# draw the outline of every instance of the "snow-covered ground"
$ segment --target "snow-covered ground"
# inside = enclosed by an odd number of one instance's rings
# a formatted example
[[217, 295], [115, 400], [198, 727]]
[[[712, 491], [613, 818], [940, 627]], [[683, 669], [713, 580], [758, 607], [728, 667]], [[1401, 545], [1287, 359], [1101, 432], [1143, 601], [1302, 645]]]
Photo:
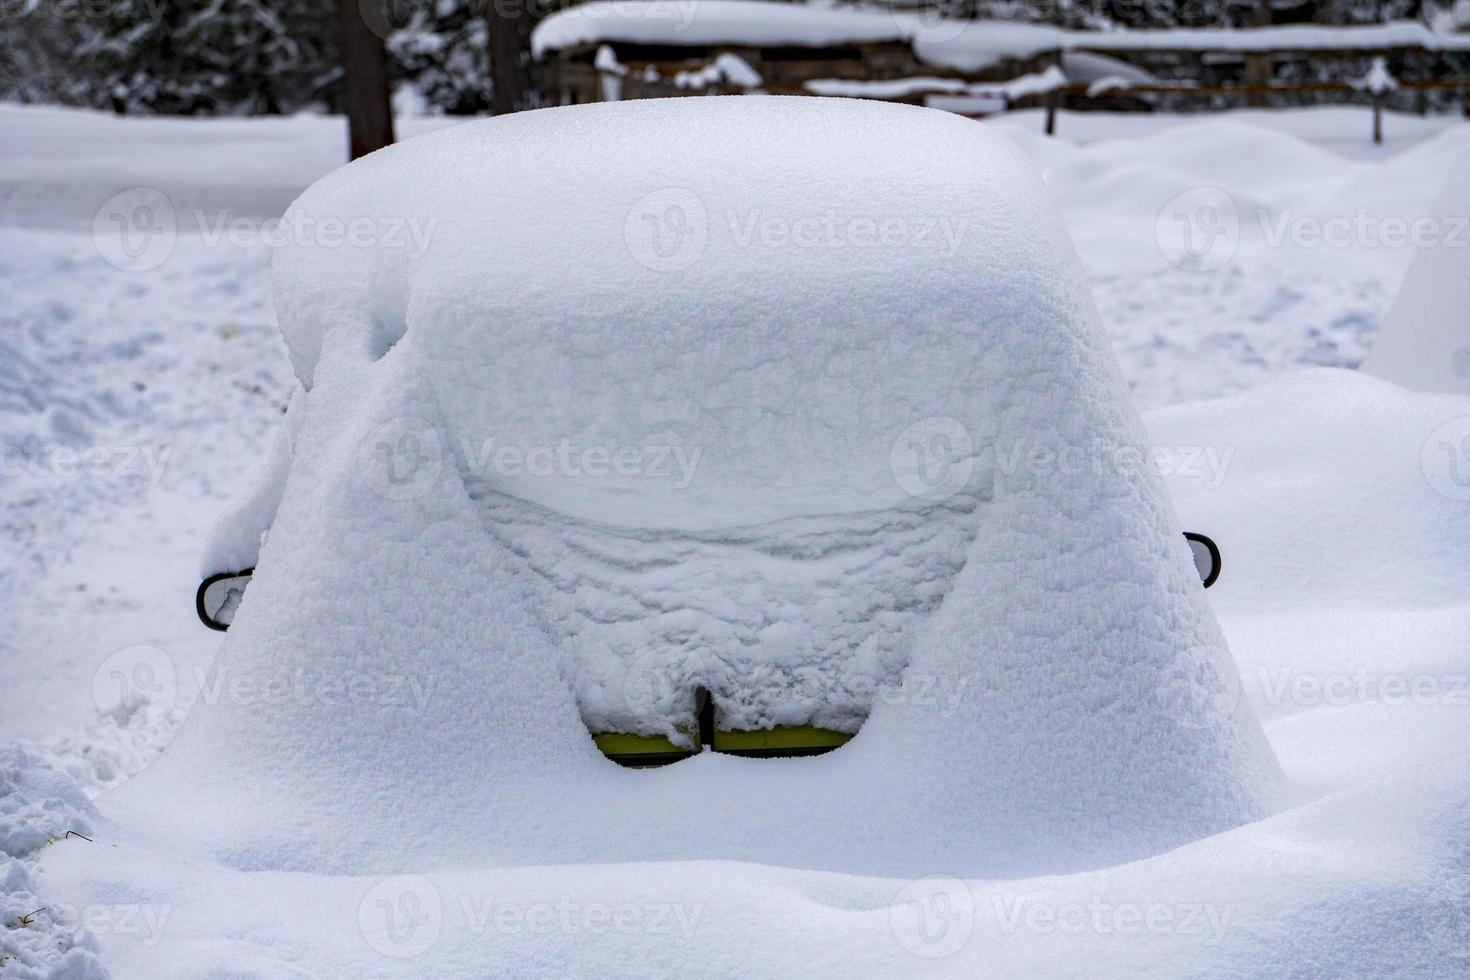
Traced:
[[[33, 765], [46, 759], [95, 795], [148, 765], [201, 691], [220, 638], [196, 624], [191, 601], [206, 530], [264, 455], [294, 383], [270, 304], [268, 221], [343, 156], [340, 120], [126, 120], [80, 112], [0, 106], [0, 533], [0, 744], [18, 744], [0, 759], [0, 915], [0, 976], [89, 976], [96, 950], [113, 977], [584, 975], [948, 975], [1449, 976], [1470, 967], [1470, 653], [1470, 527], [1457, 447], [1470, 445], [1470, 401], [1410, 393], [1346, 370], [1361, 361], [1409, 263], [1411, 222], [1428, 215], [1456, 155], [1470, 151], [1470, 129], [1460, 119], [1389, 117], [1385, 146], [1371, 146], [1365, 109], [1241, 112], [1209, 117], [1062, 115], [1058, 139], [1044, 138], [1035, 112], [989, 122], [1022, 143], [1042, 169], [1077, 243], [1123, 369], [1166, 457], [1165, 474], [1185, 525], [1212, 533], [1225, 549], [1225, 577], [1210, 594], [1253, 705], [1287, 774], [1290, 809], [1278, 816], [1121, 868], [1019, 881], [897, 880], [748, 865], [697, 862], [482, 870], [380, 879], [230, 871], [188, 853], [145, 871], [126, 853], [139, 842], [58, 838], [103, 826], [85, 801]], [[108, 200], [138, 186], [166, 195], [177, 233], [147, 236], [135, 213]], [[1432, 232], [1470, 246], [1470, 232], [1439, 220]], [[453, 124], [445, 120], [404, 120], [402, 136]]]

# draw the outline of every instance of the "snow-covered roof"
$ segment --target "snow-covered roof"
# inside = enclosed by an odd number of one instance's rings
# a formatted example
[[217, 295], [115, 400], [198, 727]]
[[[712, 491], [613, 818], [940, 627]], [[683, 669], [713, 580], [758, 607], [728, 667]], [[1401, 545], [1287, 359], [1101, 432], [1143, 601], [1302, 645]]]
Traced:
[[[1275, 763], [1249, 708], [1208, 686], [1235, 674], [1157, 474], [1143, 463], [1143, 434], [1064, 227], [1026, 153], [990, 129], [946, 113], [882, 103], [806, 98], [705, 98], [584, 105], [485, 119], [398, 144], [337, 170], [297, 199], [284, 226], [360, 229], [334, 246], [296, 235], [275, 255], [276, 311], [306, 392], [291, 405], [290, 470], [254, 577], [218, 659], [231, 690], [287, 679], [300, 696], [202, 704], [148, 781], [217, 853], [252, 867], [392, 868], [688, 856], [875, 869], [966, 868], [995, 873], [1097, 864], [1157, 851], [1260, 815], [1271, 801]], [[722, 728], [809, 722], [850, 729], [872, 708], [853, 742], [826, 757], [770, 763], [703, 756], [642, 777], [616, 770], [594, 750], [588, 728], [670, 727], [699, 686], [711, 691]], [[431, 230], [422, 251], [373, 238], [405, 224]], [[688, 805], [720, 816], [689, 833]]]
[[1006, 59], [1028, 59], [1044, 52], [1065, 51], [1127, 52], [1160, 49], [1210, 51], [1305, 50], [1377, 50], [1418, 47], [1427, 50], [1470, 50], [1470, 36], [1438, 33], [1417, 22], [1404, 21], [1378, 25], [1292, 25], [1245, 29], [1187, 29], [1080, 31], [1014, 21], [945, 19], [906, 12], [746, 0], [690, 0], [680, 4], [663, 0], [594, 0], [550, 15], [536, 27], [531, 41], [536, 58], [556, 51], [607, 42], [690, 47], [719, 45], [825, 47], [856, 43], [894, 42], [911, 43], [916, 56], [925, 64], [973, 72]]
[[1470, 37], [1438, 33], [1415, 21], [1399, 21], [1381, 24], [1337, 25], [1288, 25], [1235, 29], [1194, 29], [1180, 28], [1099, 32], [1069, 32], [1065, 43], [1069, 49], [1104, 51], [1184, 50], [1217, 52], [1284, 51], [1366, 51], [1410, 48], [1434, 51], [1470, 50]]

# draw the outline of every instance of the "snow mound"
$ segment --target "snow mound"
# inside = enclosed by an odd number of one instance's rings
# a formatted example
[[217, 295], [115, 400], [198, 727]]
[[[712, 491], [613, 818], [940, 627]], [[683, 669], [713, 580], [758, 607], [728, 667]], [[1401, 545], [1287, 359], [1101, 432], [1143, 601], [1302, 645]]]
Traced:
[[1432, 237], [1417, 248], [1398, 295], [1386, 319], [1378, 339], [1361, 369], [1412, 389], [1470, 394], [1470, 271], [1470, 151], [1465, 152], [1454, 165], [1438, 201]]
[[[1245, 603], [1256, 609], [1301, 608], [1348, 610], [1371, 606], [1421, 610], [1462, 602], [1470, 569], [1462, 543], [1470, 537], [1470, 443], [1470, 398], [1413, 392], [1355, 371], [1323, 368], [1296, 372], [1228, 400], [1161, 409], [1147, 416], [1157, 446], [1189, 448], [1215, 464], [1195, 466], [1171, 479], [1171, 495], [1192, 526], [1207, 527], [1225, 552], [1226, 574], [1212, 592], [1218, 602]], [[1285, 488], [1296, 492], [1311, 487], [1315, 506], [1269, 507]], [[1308, 452], [1304, 447], [1333, 445], [1332, 454]], [[1277, 426], [1262, 429], [1262, 418], [1281, 420]]]
[[[188, 826], [149, 817], [239, 867], [377, 871], [572, 861], [719, 857], [855, 871], [920, 873], [939, 865], [991, 876], [1099, 865], [1157, 852], [1263, 815], [1271, 807], [1277, 767], [1251, 710], [1228, 697], [1233, 667], [1158, 478], [1141, 464], [1142, 429], [1103, 337], [1067, 235], [1024, 155], [1004, 137], [946, 113], [866, 102], [762, 98], [623, 103], [531, 112], [459, 127], [375, 153], [314, 185], [287, 215], [370, 229], [415, 222], [433, 232], [417, 253], [348, 235], [339, 249], [292, 242], [276, 258], [277, 308], [305, 392], [279, 509], [205, 699], [159, 762], [112, 798], [138, 815], [162, 797]], [[767, 724], [817, 709], [844, 682], [837, 656], [879, 665], [871, 714], [851, 744], [819, 759], [756, 760], [704, 755], [661, 771], [625, 772], [597, 754], [581, 715], [604, 691], [648, 720], [666, 693], [709, 687], [721, 712]]]
[[38, 897], [43, 890], [34, 866], [44, 850], [54, 844], [60, 847], [91, 847], [97, 814], [81, 789], [66, 776], [23, 749], [9, 745], [0, 749], [0, 923], [4, 928], [0, 945], [0, 975], [18, 980], [105, 980], [106, 973], [97, 957], [95, 940], [82, 924], [76, 906]]

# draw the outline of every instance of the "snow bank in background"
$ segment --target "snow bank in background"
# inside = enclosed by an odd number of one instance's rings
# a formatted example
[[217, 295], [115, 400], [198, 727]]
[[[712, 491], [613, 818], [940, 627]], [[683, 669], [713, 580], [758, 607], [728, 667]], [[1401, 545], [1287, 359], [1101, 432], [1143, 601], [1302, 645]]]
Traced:
[[[1464, 545], [1470, 538], [1470, 493], [1455, 481], [1465, 479], [1457, 430], [1470, 434], [1470, 402], [1458, 396], [1411, 394], [1394, 385], [1352, 372], [1324, 370], [1297, 373], [1261, 386], [1225, 404], [1211, 402], [1159, 411], [1149, 416], [1155, 441], [1162, 445], [1209, 447], [1220, 464], [1214, 472], [1172, 482], [1173, 496], [1193, 527], [1203, 521], [1225, 551], [1229, 577], [1212, 591], [1212, 597], [1250, 597], [1253, 606], [1269, 608], [1306, 603], [1316, 609], [1355, 608], [1370, 600], [1376, 607], [1425, 608], [1465, 601], [1470, 572]], [[1310, 508], [1277, 509], [1267, 504], [1282, 488], [1316, 488], [1316, 503]], [[1302, 446], [1316, 439], [1330, 441], [1332, 454], [1304, 453]], [[1259, 419], [1272, 417], [1284, 422], [1263, 431]], [[1254, 569], [1270, 567], [1274, 578], [1265, 580]], [[1207, 441], [1197, 434], [1208, 427]]]
[[587, 44], [618, 42], [697, 46], [715, 44], [819, 46], [849, 43], [870, 43], [901, 40], [907, 37], [896, 18], [882, 11], [824, 9], [801, 4], [767, 3], [756, 0], [702, 0], [698, 3], [614, 2], [599, 0], [552, 14], [537, 25], [532, 36], [533, 54], [539, 58], [551, 51]]
[[[1191, 684], [1232, 670], [1158, 480], [1125, 463], [1142, 438], [1060, 223], [1022, 153], [987, 130], [947, 114], [890, 105], [794, 99], [712, 99], [625, 103], [534, 112], [467, 126], [375, 153], [315, 185], [293, 210], [370, 224], [412, 218], [435, 228], [428, 250], [410, 256], [381, 247], [283, 250], [275, 267], [282, 329], [309, 392], [282, 505], [220, 659], [220, 681], [261, 689], [286, 676], [303, 695], [197, 708], [164, 759], [121, 791], [119, 806], [168, 797], [211, 851], [240, 866], [376, 870], [573, 860], [722, 857], [853, 870], [914, 871], [940, 863], [995, 875], [1094, 865], [1155, 852], [1261, 815], [1271, 796], [1276, 766], [1248, 710], [1204, 724]], [[801, 648], [808, 610], [758, 608], [788, 575], [829, 596], [848, 549], [869, 549], [873, 561], [932, 563], [932, 551], [881, 525], [936, 521], [935, 504], [972, 496], [972, 542], [933, 525], [964, 558], [948, 582], [919, 583], [945, 599], [903, 643], [908, 663], [850, 746], [822, 758], [772, 762], [703, 756], [660, 772], [628, 774], [599, 757], [577, 712], [582, 687], [622, 677], [614, 696], [635, 708], [644, 691], [709, 687], [723, 713], [780, 689], [745, 680], [758, 669], [827, 667]], [[685, 450], [687, 482], [656, 471], [539, 472], [496, 462], [503, 447], [554, 454], [562, 446]], [[565, 630], [552, 595], [558, 574], [582, 575], [588, 550], [615, 555], [619, 538], [655, 529], [666, 551], [596, 566], [609, 591], [584, 631]], [[677, 648], [616, 650], [614, 635], [655, 594], [649, 613], [708, 641], [692, 662]], [[484, 528], [488, 493], [543, 511], [534, 528], [563, 536], [566, 564], [537, 568], [557, 554], [508, 522], [499, 541]], [[808, 222], [832, 222], [841, 234], [861, 221], [886, 229], [883, 247], [802, 238]], [[1078, 448], [1097, 457], [1060, 480], [1016, 460]], [[753, 611], [767, 618], [752, 650], [718, 626]], [[368, 690], [326, 713], [314, 694], [355, 678]], [[673, 556], [699, 573], [686, 589], [651, 585]], [[657, 247], [649, 231], [695, 234], [693, 251]], [[720, 824], [691, 826], [682, 811], [695, 798]], [[793, 230], [741, 238], [751, 219]], [[861, 655], [852, 635], [834, 631], [834, 649]]]
[[[1312, 797], [1437, 763], [1464, 766], [1470, 735], [1470, 658], [1463, 638], [1470, 634], [1470, 552], [1462, 545], [1470, 536], [1470, 457], [1463, 438], [1470, 433], [1470, 397], [1412, 392], [1350, 370], [1311, 370], [1282, 377], [1235, 398], [1161, 410], [1146, 416], [1155, 446], [1193, 450], [1200, 465], [1174, 468], [1169, 489], [1187, 526], [1207, 529], [1223, 549], [1225, 573], [1210, 592], [1241, 669], [1243, 689], [1265, 720], [1297, 797]], [[1462, 865], [1470, 866], [1469, 850], [1461, 852]]]
[[862, 43], [909, 42], [921, 62], [971, 73], [1004, 61], [1028, 59], [1049, 51], [1120, 52], [1165, 49], [1204, 51], [1359, 50], [1418, 48], [1431, 51], [1470, 50], [1470, 38], [1435, 33], [1420, 23], [1404, 21], [1378, 25], [1297, 25], [1235, 30], [1199, 29], [1076, 31], [1045, 25], [1003, 20], [950, 19], [895, 10], [884, 11], [855, 7], [760, 2], [756, 0], [692, 0], [683, 4], [652, 0], [595, 0], [554, 13], [539, 23], [532, 34], [532, 52], [539, 59], [559, 50], [608, 42], [683, 47], [724, 46], [765, 46], [828, 47]]
[[1470, 394], [1470, 150], [1454, 166], [1435, 207], [1440, 231], [1431, 244], [1419, 248], [1377, 340], [1363, 364], [1363, 370], [1412, 389]]

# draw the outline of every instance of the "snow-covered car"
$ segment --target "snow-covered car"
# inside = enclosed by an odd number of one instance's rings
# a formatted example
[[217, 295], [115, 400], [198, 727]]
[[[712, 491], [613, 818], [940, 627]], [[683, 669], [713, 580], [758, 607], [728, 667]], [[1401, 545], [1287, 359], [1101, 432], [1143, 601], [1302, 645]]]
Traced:
[[[958, 211], [933, 175], [960, 161], [924, 161], [896, 151], [876, 172], [898, 189], [883, 196], [868, 191], [873, 174], [846, 173], [792, 145], [778, 195], [750, 194], [739, 160], [743, 145], [727, 135], [699, 154], [699, 167], [674, 171], [636, 149], [617, 159], [575, 142], [567, 150], [590, 157], [577, 182], [603, 184], [615, 234], [562, 205], [550, 184], [513, 220], [502, 210], [375, 214], [373, 190], [333, 198], [330, 210], [367, 234], [348, 254], [298, 241], [277, 266], [284, 328], [304, 384], [310, 384], [332, 321], [346, 322], [376, 359], [434, 329], [434, 412], [389, 421], [362, 445], [358, 477], [388, 499], [408, 499], [441, 470], [460, 473], [487, 540], [514, 554], [541, 587], [544, 628], [573, 646], [578, 707], [605, 755], [638, 765], [676, 760], [703, 748], [746, 754], [807, 754], [835, 748], [856, 733], [876, 697], [899, 681], [913, 633], [947, 596], [995, 488], [998, 445], [987, 445], [975, 388], [995, 386], [978, 330], [997, 314], [1020, 324], [1031, 317], [1025, 297], [996, 294], [997, 256], [1023, 253], [1035, 229], [1016, 227], [1012, 241]], [[218, 530], [195, 601], [202, 622], [227, 629], [255, 569], [255, 544], [270, 525], [290, 466], [292, 437], [285, 437], [269, 478]], [[1219, 575], [1220, 552], [1205, 535], [1185, 534], [1206, 587]], [[412, 329], [429, 262], [436, 270], [436, 325]], [[415, 184], [456, 179], [451, 172], [406, 174], [382, 204], [409, 203]], [[304, 198], [295, 223], [309, 229], [310, 205], [343, 183], [335, 177]], [[638, 125], [676, 110], [630, 106], [619, 111]], [[346, 171], [365, 180], [395, 156], [388, 153]], [[1044, 303], [1057, 284], [1030, 280], [1023, 291]], [[395, 247], [412, 240], [433, 246], [419, 257]], [[972, 248], [982, 239], [996, 248], [982, 259]], [[395, 225], [414, 233], [392, 241]]]
[[[254, 862], [385, 868], [433, 837], [438, 861], [462, 834], [476, 860], [553, 861], [572, 853], [646, 858], [691, 852], [696, 840], [676, 826], [694, 793], [708, 812], [732, 817], [698, 835], [697, 855], [810, 863], [813, 826], [844, 854], [896, 861], [885, 840], [939, 855], [961, 850], [993, 869], [1146, 853], [1260, 815], [1275, 786], [1275, 761], [1248, 706], [1215, 695], [1234, 669], [1064, 228], [1028, 158], [1010, 141], [967, 119], [912, 107], [819, 98], [708, 98], [582, 106], [517, 114], [440, 131], [368, 156], [321, 180], [293, 204], [273, 267], [279, 322], [300, 383], [262, 478], [218, 525], [207, 548], [201, 613], [229, 627], [216, 668], [250, 690], [289, 676], [291, 689], [335, 696], [203, 704], [150, 778], [177, 788], [212, 835]], [[597, 749], [624, 762], [687, 761], [634, 775], [607, 764]], [[334, 843], [303, 827], [371, 827]], [[228, 784], [204, 775], [229, 755]], [[811, 755], [756, 763], [727, 755]], [[333, 245], [305, 229], [341, 229]]]

